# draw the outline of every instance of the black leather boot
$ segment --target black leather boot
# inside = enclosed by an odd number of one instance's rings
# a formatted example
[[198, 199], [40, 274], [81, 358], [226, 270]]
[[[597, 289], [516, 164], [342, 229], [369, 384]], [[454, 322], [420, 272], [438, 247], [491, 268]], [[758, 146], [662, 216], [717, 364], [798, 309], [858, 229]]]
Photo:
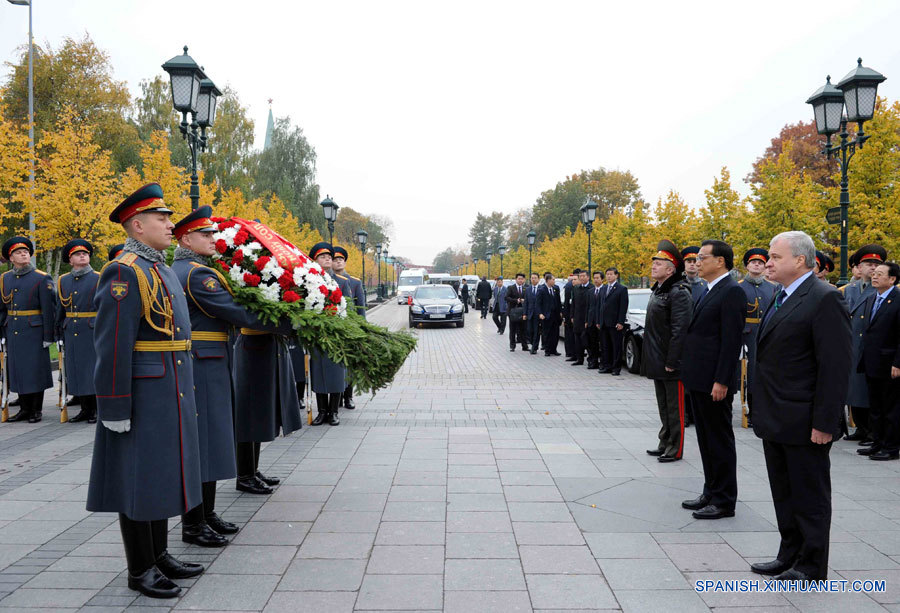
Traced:
[[338, 413], [342, 395], [341, 393], [328, 394], [329, 403], [328, 420], [328, 425], [335, 426], [340, 424], [340, 419]]
[[343, 405], [346, 409], [350, 410], [354, 410], [356, 408], [353, 399], [353, 390], [351, 385], [348, 385], [343, 394]]
[[236, 490], [252, 494], [265, 495], [272, 494], [274, 490], [268, 486], [254, 475], [255, 476], [243, 477], [238, 477], [236, 483]]
[[172, 581], [155, 566], [152, 567], [136, 577], [128, 573], [128, 586], [131, 590], [135, 590], [146, 596], [153, 598], [174, 598], [180, 595], [181, 591], [180, 587]]
[[204, 571], [203, 565], [195, 563], [185, 562], [178, 560], [166, 551], [156, 560], [156, 566], [164, 575], [170, 579], [189, 578], [199, 575]]
[[206, 522], [187, 525], [182, 523], [182, 541], [191, 544], [197, 545], [203, 547], [214, 548], [223, 547], [227, 545], [229, 541], [223, 536], [214, 531]]
[[255, 475], [257, 479], [258, 479], [264, 483], [269, 486], [274, 486], [280, 484], [281, 481], [280, 478], [274, 477], [270, 477], [263, 475], [258, 469]]
[[312, 426], [318, 426], [328, 422], [328, 415], [329, 407], [328, 394], [316, 393], [316, 400], [317, 414], [311, 423]]

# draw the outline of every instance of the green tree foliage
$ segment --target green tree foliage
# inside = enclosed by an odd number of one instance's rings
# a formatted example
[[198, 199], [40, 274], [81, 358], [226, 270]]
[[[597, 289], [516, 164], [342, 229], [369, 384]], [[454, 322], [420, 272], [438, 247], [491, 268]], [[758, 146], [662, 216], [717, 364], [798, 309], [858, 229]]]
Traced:
[[[375, 217], [363, 214], [350, 207], [343, 206], [339, 209], [335, 226], [334, 239], [336, 244], [343, 246], [358, 245], [357, 231], [364, 230], [368, 233], [367, 242], [371, 247], [378, 243], [389, 245], [390, 239], [387, 231]], [[384, 219], [378, 218], [383, 224]]]
[[470, 246], [470, 256], [484, 259], [486, 252], [490, 249], [496, 253], [496, 248], [504, 244], [506, 240], [506, 229], [510, 218], [501, 212], [495, 211], [488, 215], [477, 214], [476, 219], [469, 231]]
[[[66, 37], [59, 49], [35, 45], [33, 62], [35, 139], [38, 143], [44, 130], [54, 130], [64, 109], [70, 109], [75, 120], [93, 126], [95, 142], [104, 150], [110, 152], [114, 170], [120, 171], [136, 163], [140, 156], [136, 128], [128, 119], [131, 101], [126, 83], [114, 79], [108, 54], [97, 47], [91, 38], [86, 34], [81, 40]], [[9, 75], [2, 99], [8, 118], [22, 125], [27, 125], [28, 115], [27, 100], [28, 51], [27, 45], [20, 48], [19, 60], [7, 64]]]
[[133, 106], [133, 120], [135, 124], [140, 138], [143, 143], [148, 143], [156, 132], [163, 131], [168, 135], [168, 146], [172, 153], [172, 160], [174, 164], [186, 169], [190, 168], [191, 161], [189, 148], [179, 129], [180, 118], [177, 112], [173, 109], [169, 81], [162, 76], [158, 75], [152, 79], [146, 79], [140, 82], [141, 94], [135, 100]]
[[[208, 141], [207, 149], [201, 158], [206, 181], [211, 185], [215, 185], [221, 190], [239, 189], [247, 196], [251, 194], [257, 154], [253, 151], [254, 131], [254, 123], [248, 116], [246, 107], [242, 105], [235, 90], [226, 86], [218, 100], [214, 125]], [[273, 190], [281, 199], [287, 202], [278, 191]]]
[[[706, 202], [699, 212], [699, 233], [691, 235], [691, 244], [695, 243], [700, 239], [715, 239], [730, 242], [741, 235], [743, 227], [747, 222], [747, 210], [739, 193], [732, 188], [730, 173], [727, 168], [723, 166], [719, 177], [714, 178], [713, 186], [705, 191]], [[680, 246], [688, 243], [676, 243]]]
[[432, 266], [433, 272], [440, 273], [448, 273], [455, 267], [454, 258], [454, 252], [452, 248], [448, 247], [435, 256]]

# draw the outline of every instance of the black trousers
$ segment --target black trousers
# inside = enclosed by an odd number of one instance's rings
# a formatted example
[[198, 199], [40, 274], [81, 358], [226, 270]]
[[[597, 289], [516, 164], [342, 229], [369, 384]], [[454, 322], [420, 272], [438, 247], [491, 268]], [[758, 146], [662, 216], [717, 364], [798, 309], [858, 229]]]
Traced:
[[592, 364], [599, 364], [600, 356], [600, 330], [593, 324], [589, 324], [586, 333], [588, 361]]
[[683, 386], [679, 380], [658, 380], [654, 379], [654, 383], [656, 396], [661, 423], [661, 428], [658, 436], [659, 440], [658, 448], [664, 455], [679, 458], [683, 457], [684, 427], [684, 399], [685, 395]]
[[[573, 327], [568, 318], [564, 322], [564, 353], [566, 357], [573, 357], [575, 353], [575, 341], [573, 331]], [[557, 333], [557, 341], [558, 339], [558, 331]]]
[[890, 453], [900, 452], [900, 379], [882, 378], [875, 378], [866, 376], [869, 393], [869, 433], [874, 443], [874, 447]]
[[86, 395], [84, 396], [79, 396], [81, 411], [87, 416], [97, 416], [97, 401], [95, 395]]
[[24, 394], [19, 393], [20, 410], [27, 415], [31, 415], [42, 412], [42, 408], [44, 395], [44, 391]]
[[236, 445], [236, 465], [238, 478], [242, 478], [253, 477], [257, 471], [260, 452], [260, 442], [238, 442]]
[[202, 503], [182, 515], [182, 522], [184, 526], [196, 525], [205, 522], [205, 517], [214, 512], [215, 507], [216, 485], [216, 481], [202, 482]]
[[487, 318], [487, 314], [489, 309], [489, 302], [486, 300], [482, 300], [480, 305], [481, 317], [483, 319]]
[[129, 574], [137, 576], [142, 574], [155, 564], [157, 559], [167, 551], [168, 526], [168, 520], [140, 521], [132, 520], [120, 513], [119, 518], [120, 528]]
[[793, 565], [795, 569], [808, 575], [814, 580], [826, 580], [829, 551], [829, 539], [831, 516], [830, 443], [821, 445], [815, 444], [789, 445], [763, 440], [765, 458], [781, 541], [777, 558], [782, 561]]
[[732, 424], [732, 411], [733, 393], [727, 393], [725, 398], [719, 402], [713, 401], [709, 392], [691, 390], [690, 395], [692, 400], [696, 432], [705, 480], [703, 493], [710, 498], [710, 503], [726, 510], [734, 510], [737, 498], [736, 459], [735, 440]]
[[573, 351], [573, 357], [576, 357], [578, 361], [583, 361], [587, 348], [588, 343], [587, 334], [587, 329], [582, 322], [581, 326], [576, 323], [572, 327], [572, 332], [574, 344]]
[[850, 412], [858, 432], [866, 435], [870, 432], [869, 415], [869, 407], [864, 407], [850, 406]]
[[542, 321], [542, 343], [546, 354], [552, 354], [556, 353], [559, 339], [559, 323], [558, 319], [546, 319]]
[[509, 318], [509, 345], [512, 350], [517, 343], [521, 343], [522, 349], [527, 351], [528, 347], [528, 343], [526, 333], [527, 322], [521, 319], [517, 319]]
[[621, 363], [623, 347], [624, 330], [618, 330], [614, 327], [603, 326], [600, 330], [600, 334], [602, 363], [601, 368], [617, 370], [621, 368]]
[[529, 344], [532, 350], [538, 351], [541, 338], [541, 320], [536, 316], [532, 316], [527, 322], [527, 333]]
[[493, 321], [497, 327], [498, 331], [501, 333], [505, 332], [506, 326], [506, 313], [500, 313], [499, 308], [496, 304], [492, 316]]

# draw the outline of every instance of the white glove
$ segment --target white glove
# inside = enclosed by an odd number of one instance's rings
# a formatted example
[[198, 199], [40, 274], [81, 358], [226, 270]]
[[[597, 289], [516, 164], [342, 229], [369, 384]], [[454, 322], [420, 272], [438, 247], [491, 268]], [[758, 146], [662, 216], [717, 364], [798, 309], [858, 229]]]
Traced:
[[131, 419], [127, 419], [123, 420], [104, 420], [101, 422], [103, 426], [112, 431], [118, 433], [125, 433], [130, 431], [131, 423]]
[[49, 347], [52, 343], [53, 342], [43, 341], [43, 348], [45, 349]]

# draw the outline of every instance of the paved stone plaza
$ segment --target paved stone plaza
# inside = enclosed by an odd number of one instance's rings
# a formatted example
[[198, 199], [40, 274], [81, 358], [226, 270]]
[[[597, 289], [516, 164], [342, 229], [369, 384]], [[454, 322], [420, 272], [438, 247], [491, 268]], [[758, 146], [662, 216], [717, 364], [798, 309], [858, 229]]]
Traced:
[[[621, 609], [627, 611], [763, 610], [900, 611], [900, 462], [875, 463], [856, 456], [854, 444], [839, 442], [832, 451], [834, 506], [829, 578], [885, 578], [888, 590], [881, 594], [699, 594], [692, 588], [697, 579], [761, 579], [749, 572], [748, 563], [773, 558], [778, 542], [761, 446], [751, 432], [738, 428], [739, 496], [736, 517], [715, 521], [694, 521], [679, 501], [696, 496], [702, 483], [696, 440], [689, 428], [684, 461], [661, 465], [643, 451], [655, 445], [658, 420], [651, 384], [631, 374], [616, 378], [568, 365], [563, 359], [509, 352], [507, 339], [498, 336], [492, 323], [471, 312], [465, 327], [418, 330], [420, 343], [391, 386], [372, 399], [358, 398], [356, 412], [341, 410], [342, 426], [309, 428], [265, 446], [261, 459], [263, 470], [284, 480], [271, 498], [235, 493], [233, 482], [221, 483], [217, 512], [244, 526], [231, 545], [218, 551], [183, 545], [176, 520], [171, 520], [170, 551], [179, 557], [209, 565], [196, 580], [178, 581], [186, 590], [179, 600], [159, 601], [137, 596], [126, 587], [125, 562], [115, 516], [84, 511], [93, 434], [91, 425], [57, 423], [56, 393], [47, 392], [44, 423], [0, 425], [0, 610], [118, 611], [127, 608], [324, 612], [406, 610], [458, 612]], [[406, 308], [390, 303], [373, 311], [371, 319], [398, 329], [406, 325]]]

